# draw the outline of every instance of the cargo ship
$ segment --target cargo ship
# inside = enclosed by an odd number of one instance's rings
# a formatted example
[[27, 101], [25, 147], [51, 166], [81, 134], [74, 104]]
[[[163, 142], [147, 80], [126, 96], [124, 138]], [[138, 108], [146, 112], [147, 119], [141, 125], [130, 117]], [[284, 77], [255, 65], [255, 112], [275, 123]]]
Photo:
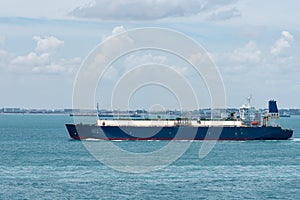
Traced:
[[77, 140], [89, 139], [112, 140], [286, 140], [292, 137], [294, 131], [290, 129], [285, 129], [274, 123], [279, 117], [277, 105], [275, 100], [269, 100], [269, 109], [265, 114], [258, 111], [250, 105], [250, 97], [248, 103], [239, 108], [239, 116], [235, 116], [235, 113], [231, 113], [224, 119], [210, 119], [181, 117], [163, 119], [160, 117], [155, 119], [151, 119], [140, 116], [137, 118], [124, 117], [126, 118], [115, 118], [112, 116], [103, 116], [99, 115], [95, 124], [66, 124], [66, 127], [71, 138]]

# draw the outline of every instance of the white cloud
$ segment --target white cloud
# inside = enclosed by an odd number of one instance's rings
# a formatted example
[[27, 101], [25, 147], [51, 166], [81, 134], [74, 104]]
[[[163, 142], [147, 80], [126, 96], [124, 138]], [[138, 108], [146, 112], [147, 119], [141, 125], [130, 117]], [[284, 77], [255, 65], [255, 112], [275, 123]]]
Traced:
[[126, 28], [123, 26], [117, 26], [112, 29], [114, 30], [112, 30], [110, 35], [103, 36], [102, 41], [106, 40], [107, 39], [112, 39], [114, 35], [115, 36], [119, 34], [122, 33], [124, 33], [124, 36], [123, 38], [126, 39], [124, 38], [128, 38], [128, 37], [127, 33], [125, 33], [123, 32], [126, 32]]
[[123, 27], [125, 26], [115, 26], [117, 27], [113, 28], [112, 32], [112, 36], [115, 35], [119, 34], [126, 31], [127, 30]]
[[45, 37], [43, 38], [39, 36], [34, 36], [33, 39], [37, 42], [36, 51], [41, 52], [55, 52], [61, 47], [64, 45], [64, 41], [60, 40], [57, 38], [53, 36]]
[[[238, 47], [231, 51], [219, 53], [214, 53], [212, 57], [216, 63], [220, 70], [224, 76], [224, 80], [234, 80], [243, 82], [243, 78], [244, 79], [248, 78], [243, 76], [245, 75], [243, 74], [256, 73], [264, 70], [265, 62], [267, 62], [265, 57], [265, 53], [259, 49], [254, 41], [248, 41], [244, 46]], [[252, 76], [255, 77], [255, 75]]]
[[59, 74], [68, 73], [66, 74], [74, 73], [81, 62], [81, 58], [77, 57], [69, 59], [65, 59], [51, 60], [53, 61], [49, 64], [38, 65], [32, 68], [31, 71], [37, 74]]
[[36, 43], [36, 47], [35, 50], [25, 55], [16, 56], [16, 57], [12, 59], [10, 63], [13, 65], [24, 66], [29, 66], [33, 67], [40, 66], [49, 66], [54, 60], [53, 56], [55, 55], [58, 49], [64, 45], [64, 41], [60, 40], [57, 38], [53, 36], [43, 37], [38, 36], [34, 36], [33, 39]]
[[257, 47], [255, 42], [251, 41], [249, 41], [245, 46], [234, 50], [233, 52], [224, 54], [226, 59], [226, 56], [228, 60], [235, 63], [257, 63], [261, 61], [262, 57], [262, 53]]
[[[108, 43], [104, 43], [101, 45], [104, 50], [105, 48], [105, 55], [102, 54], [98, 56], [100, 57], [103, 56], [105, 57], [109, 55], [112, 55], [122, 49], [126, 49], [130, 48], [133, 44], [134, 42], [130, 36], [125, 31], [127, 30], [122, 26], [118, 26], [114, 28], [113, 29], [111, 35], [110, 35], [103, 39], [109, 39], [109, 41]], [[120, 36], [116, 37], [112, 37], [116, 35], [117, 34], [125, 32]], [[102, 59], [102, 58], [98, 60], [101, 61]]]
[[0, 35], [0, 47], [4, 45], [5, 41], [5, 37]]
[[278, 55], [284, 52], [285, 49], [289, 48], [294, 39], [294, 36], [287, 31], [282, 31], [281, 36], [281, 38], [277, 40], [273, 46], [272, 46], [270, 51], [272, 55]]
[[[121, 74], [135, 67], [140, 65], [152, 63], [156, 63], [161, 64], [165, 62], [167, 58], [164, 56], [158, 55], [154, 55], [150, 53], [140, 52], [136, 52], [131, 54], [127, 55], [116, 60], [114, 64], [105, 72], [105, 78], [109, 80], [116, 78]], [[134, 43], [131, 37], [127, 34], [124, 26], [117, 26], [113, 28], [111, 34], [102, 40], [110, 39], [108, 43], [103, 43], [102, 45], [105, 50], [105, 54], [98, 54], [96, 58], [97, 64], [95, 67], [98, 67], [99, 65], [103, 65], [103, 61], [105, 61], [110, 56], [115, 54], [115, 52], [121, 49], [125, 49], [129, 48], [130, 49]], [[125, 33], [120, 36], [116, 37], [114, 36], [121, 33]]]
[[50, 55], [48, 53], [38, 54], [34, 52], [30, 52], [28, 55], [22, 56], [18, 56], [11, 61], [11, 64], [18, 65], [20, 65], [33, 66], [46, 64], [50, 62]]
[[157, 55], [153, 55], [149, 53], [148, 54], [140, 55], [131, 55], [126, 58], [125, 62], [126, 66], [130, 67], [134, 67], [136, 66], [145, 64], [150, 63], [155, 63], [160, 64], [164, 63], [167, 59], [165, 56]]
[[240, 17], [241, 16], [241, 12], [236, 8], [231, 8], [229, 9], [225, 9], [219, 10], [210, 14], [208, 17], [209, 20], [218, 21], [225, 20], [237, 17]]
[[192, 63], [198, 64], [196, 65], [200, 66], [208, 66], [212, 63], [211, 62], [213, 55], [211, 53], [207, 52], [200, 52], [202, 53], [192, 54], [189, 59]]
[[4, 37], [0, 35], [0, 56], [1, 61], [7, 56], [7, 52], [5, 50], [1, 49], [1, 48], [3, 45], [5, 41], [5, 37]]
[[38, 74], [56, 74], [69, 73], [73, 73], [79, 65], [81, 62], [81, 58], [77, 57], [69, 59], [61, 59], [53, 61], [49, 64], [39, 65], [34, 67], [31, 71]]
[[2, 59], [6, 57], [7, 53], [5, 50], [1, 50], [0, 48], [0, 59]]
[[74, 8], [80, 5], [87, 4], [87, 3], [92, 0], [69, 0], [65, 1], [59, 0], [46, 1], [28, 0], [24, 1], [16, 0], [12, 0], [6, 1], [2, 0], [0, 10], [1, 16], [12, 16], [30, 18], [47, 18], [45, 19], [54, 18], [63, 18], [70, 9]]
[[60, 65], [56, 64], [52, 64], [54, 65], [48, 65], [40, 67], [35, 67], [31, 70], [36, 73], [48, 74], [52, 74], [61, 73], [65, 71], [65, 68]]
[[[159, 64], [163, 64], [167, 59], [167, 57], [159, 55], [152, 55], [151, 53], [147, 53], [145, 54], [132, 54], [127, 56], [124, 60], [120, 60], [120, 61], [109, 68], [107, 70], [105, 73], [104, 77], [109, 80], [116, 79], [114, 78], [119, 78], [121, 74], [129, 71], [138, 66], [148, 64], [152, 64], [154, 63]], [[120, 66], [124, 66], [125, 67], [120, 67]]]
[[57, 58], [57, 50], [64, 45], [64, 41], [60, 40], [53, 36], [46, 37], [34, 36], [32, 39], [36, 41], [36, 46], [35, 50], [25, 55], [14, 56], [10, 61], [10, 69], [16, 71], [21, 71], [28, 70], [35, 73], [44, 74], [72, 73], [79, 65], [81, 61], [80, 57], [70, 58], [72, 59]]
[[153, 20], [165, 18], [176, 17], [181, 17], [185, 16], [196, 15], [202, 12], [212, 11], [213, 10], [223, 6], [231, 5], [238, 0], [193, 0], [188, 1], [182, 0], [163, 0], [165, 1], [157, 0], [113, 0], [115, 1], [107, 0], [95, 0], [93, 4], [89, 4], [84, 6], [80, 6], [73, 10], [70, 14], [77, 17], [88, 18], [94, 18], [106, 20]]

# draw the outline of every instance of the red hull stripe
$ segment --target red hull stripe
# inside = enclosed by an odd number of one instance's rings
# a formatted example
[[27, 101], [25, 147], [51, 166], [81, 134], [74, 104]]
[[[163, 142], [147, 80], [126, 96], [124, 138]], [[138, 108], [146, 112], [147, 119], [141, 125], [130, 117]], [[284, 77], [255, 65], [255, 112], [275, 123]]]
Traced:
[[208, 138], [202, 139], [195, 138], [191, 139], [185, 138], [98, 138], [80, 137], [72, 137], [72, 139], [81, 140], [90, 139], [107, 140], [113, 140], [136, 141], [140, 141], [157, 140], [162, 140], [166, 141], [173, 140], [179, 141], [186, 140], [234, 140], [238, 141], [243, 140], [258, 140], [255, 138]]

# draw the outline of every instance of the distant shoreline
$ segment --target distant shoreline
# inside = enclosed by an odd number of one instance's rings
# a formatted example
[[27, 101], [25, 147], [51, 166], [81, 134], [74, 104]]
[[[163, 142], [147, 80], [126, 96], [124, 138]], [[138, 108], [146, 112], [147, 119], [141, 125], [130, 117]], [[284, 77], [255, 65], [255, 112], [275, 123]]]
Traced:
[[0, 113], [0, 115], [65, 115], [69, 116], [71, 114], [63, 113], [2, 113], [4, 112]]
[[[81, 116], [97, 116], [97, 110], [77, 109], [34, 109], [12, 108], [3, 108], [1, 109], [0, 110], [0, 115], [5, 115], [5, 114], [9, 115], [13, 114], [22, 115], [58, 115]], [[149, 113], [145, 110], [120, 110], [116, 111], [104, 110], [99, 110], [99, 113], [110, 113], [117, 114], [115, 113], [121, 114], [123, 113], [128, 114], [128, 113], [132, 114], [136, 113], [143, 114], [147, 113], [150, 114], [164, 114], [168, 113], [171, 114], [171, 113], [175, 114], [186, 113], [191, 114], [210, 115], [212, 110], [213, 109], [206, 108], [208, 109], [188, 110], [179, 111], [177, 110], [170, 110], [150, 112]], [[279, 114], [283, 117], [293, 116], [300, 115], [300, 109], [279, 109]], [[236, 108], [229, 108], [225, 109], [214, 109], [214, 111], [221, 113], [221, 112], [238, 113], [240, 109]], [[268, 109], [259, 109], [260, 111], [264, 111]]]

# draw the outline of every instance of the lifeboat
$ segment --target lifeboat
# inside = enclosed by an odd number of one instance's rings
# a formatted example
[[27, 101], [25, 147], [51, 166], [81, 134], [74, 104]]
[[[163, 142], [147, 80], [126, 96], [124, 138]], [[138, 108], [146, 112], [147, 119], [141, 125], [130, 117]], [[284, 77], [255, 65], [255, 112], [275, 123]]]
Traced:
[[257, 121], [253, 121], [252, 120], [251, 125], [259, 125], [259, 122]]

